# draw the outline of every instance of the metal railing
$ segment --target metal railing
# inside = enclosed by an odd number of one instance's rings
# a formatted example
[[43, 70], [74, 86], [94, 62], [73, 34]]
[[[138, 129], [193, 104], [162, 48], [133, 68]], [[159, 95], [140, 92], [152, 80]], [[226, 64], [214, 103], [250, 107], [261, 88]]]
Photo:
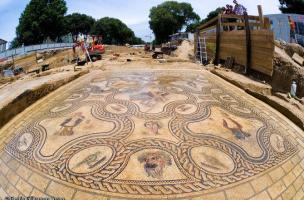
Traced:
[[31, 52], [38, 51], [48, 50], [57, 49], [71, 48], [73, 47], [73, 43], [51, 43], [47, 44], [41, 44], [37, 45], [25, 46], [14, 49], [8, 50], [4, 52], [0, 53], [0, 59], [8, 58], [12, 56], [17, 56], [24, 55]]

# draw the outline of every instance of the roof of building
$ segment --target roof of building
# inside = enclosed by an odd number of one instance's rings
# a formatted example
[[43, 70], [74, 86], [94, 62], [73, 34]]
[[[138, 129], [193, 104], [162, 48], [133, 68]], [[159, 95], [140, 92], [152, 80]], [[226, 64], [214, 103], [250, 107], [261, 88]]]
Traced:
[[3, 44], [8, 42], [0, 38], [0, 44]]

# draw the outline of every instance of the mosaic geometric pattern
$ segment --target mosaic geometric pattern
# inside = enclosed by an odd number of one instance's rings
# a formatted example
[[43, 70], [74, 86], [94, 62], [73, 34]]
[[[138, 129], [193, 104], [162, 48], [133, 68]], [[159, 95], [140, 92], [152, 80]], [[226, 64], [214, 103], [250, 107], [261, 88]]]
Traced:
[[96, 74], [95, 78], [86, 80], [68, 89], [60, 98], [56, 100], [57, 104], [50, 104], [37, 113], [33, 113], [33, 120], [17, 132], [5, 149], [10, 154], [27, 165], [53, 177], [85, 189], [91, 189], [102, 194], [111, 195], [119, 194], [127, 197], [144, 198], [159, 197], [163, 195], [174, 197], [186, 197], [190, 195], [202, 193], [210, 189], [215, 189], [230, 185], [260, 174], [290, 158], [298, 151], [298, 147], [290, 141], [283, 128], [261, 110], [229, 90], [225, 90], [214, 80], [194, 71], [178, 71], [157, 70], [153, 71], [122, 72]]

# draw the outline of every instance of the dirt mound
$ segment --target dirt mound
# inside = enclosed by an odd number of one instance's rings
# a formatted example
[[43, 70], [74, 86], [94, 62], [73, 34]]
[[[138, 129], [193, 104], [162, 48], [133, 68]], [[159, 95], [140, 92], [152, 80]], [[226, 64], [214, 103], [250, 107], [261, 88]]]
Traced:
[[181, 45], [177, 47], [177, 48], [173, 53], [173, 55], [180, 59], [185, 60], [193, 60], [194, 56], [194, 46], [193, 42], [192, 42], [188, 40], [184, 40], [181, 44]]
[[293, 53], [296, 53], [303, 57], [304, 55], [304, 49], [301, 45], [293, 43], [291, 44], [292, 43], [287, 43], [284, 47], [285, 52], [291, 57], [295, 54]]
[[[35, 68], [44, 64], [49, 64], [50, 69], [51, 68], [56, 68], [64, 66], [70, 64], [70, 62], [73, 58], [73, 53], [72, 49], [69, 49], [65, 50], [55, 50], [36, 53], [37, 52], [33, 52], [23, 56], [19, 56], [15, 58], [14, 62], [15, 66], [17, 66], [22, 67], [25, 71], [29, 71], [30, 69]], [[0, 69], [4, 69], [9, 68], [13, 66], [13, 62], [11, 57], [9, 60], [0, 63]], [[36, 60], [42, 60], [42, 62], [38, 64]]]
[[125, 54], [136, 53], [143, 51], [143, 47], [142, 49], [138, 49], [125, 46], [108, 45], [105, 45], [106, 52], [104, 53], [107, 54], [114, 54], [112, 53], [118, 54], [116, 53], [120, 54], [127, 53]]
[[299, 45], [295, 44], [284, 44], [277, 42], [276, 43], [274, 58], [274, 72], [271, 83], [272, 86], [274, 91], [284, 92], [285, 93], [290, 91], [292, 80], [296, 80], [298, 86], [297, 95], [297, 96], [302, 97], [304, 97], [304, 67], [301, 66], [294, 62], [292, 58], [291, 58], [294, 53], [298, 53], [301, 57], [302, 56], [304, 55], [304, 48]]

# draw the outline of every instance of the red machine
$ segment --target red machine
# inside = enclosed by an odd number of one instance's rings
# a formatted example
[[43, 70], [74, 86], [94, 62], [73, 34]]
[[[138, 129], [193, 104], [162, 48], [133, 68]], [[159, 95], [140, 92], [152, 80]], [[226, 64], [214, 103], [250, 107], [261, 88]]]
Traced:
[[93, 58], [91, 57], [97, 57], [99, 61], [102, 57], [100, 56], [105, 53], [105, 48], [103, 44], [102, 43], [102, 36], [97, 36], [93, 35], [92, 37], [92, 41], [91, 45], [88, 49], [89, 54], [92, 60]]
[[[94, 61], [103, 59], [102, 58], [102, 54], [106, 53], [105, 52], [105, 48], [103, 44], [102, 43], [102, 36], [98, 36], [94, 35], [91, 36], [89, 35], [86, 36], [77, 38], [74, 46], [73, 47], [73, 51], [75, 55], [76, 53], [76, 48], [79, 47], [81, 48], [84, 54], [86, 54], [86, 60]], [[79, 58], [78, 59], [79, 61]]]

